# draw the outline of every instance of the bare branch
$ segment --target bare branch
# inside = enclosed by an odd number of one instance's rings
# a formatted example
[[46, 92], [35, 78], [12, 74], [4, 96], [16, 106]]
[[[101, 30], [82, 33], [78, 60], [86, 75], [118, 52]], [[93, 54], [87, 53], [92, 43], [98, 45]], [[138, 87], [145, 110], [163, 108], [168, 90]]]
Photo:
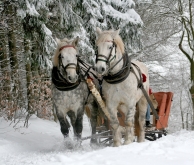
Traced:
[[192, 60], [188, 53], [184, 50], [182, 44], [183, 44], [184, 32], [184, 30], [181, 36], [181, 38], [179, 44], [179, 48], [184, 54], [191, 63], [192, 61]]

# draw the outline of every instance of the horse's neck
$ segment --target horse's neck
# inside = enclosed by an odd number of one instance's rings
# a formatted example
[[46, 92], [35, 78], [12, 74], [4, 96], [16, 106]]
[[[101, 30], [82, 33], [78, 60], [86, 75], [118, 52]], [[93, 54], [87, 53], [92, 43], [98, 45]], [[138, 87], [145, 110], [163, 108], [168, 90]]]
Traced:
[[116, 59], [114, 61], [112, 66], [114, 66], [114, 68], [109, 72], [112, 74], [116, 74], [117, 73], [122, 69], [123, 65], [123, 60], [124, 59], [120, 60], [121, 59], [123, 55], [119, 52], [116, 54]]

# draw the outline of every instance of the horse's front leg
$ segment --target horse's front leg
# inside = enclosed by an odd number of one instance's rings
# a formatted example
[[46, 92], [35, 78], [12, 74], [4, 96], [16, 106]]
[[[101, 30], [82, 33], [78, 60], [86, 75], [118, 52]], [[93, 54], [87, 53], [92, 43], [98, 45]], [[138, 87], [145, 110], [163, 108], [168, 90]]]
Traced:
[[79, 113], [78, 112], [77, 118], [75, 124], [75, 133], [74, 134], [77, 139], [78, 140], [82, 139], [81, 138], [83, 127], [83, 111]]
[[[89, 106], [91, 114], [90, 119], [91, 126], [92, 130], [92, 135], [95, 135], [96, 134], [97, 120], [98, 106], [96, 102], [94, 102], [96, 101], [92, 102]], [[97, 138], [94, 136], [93, 136], [90, 141], [91, 145], [96, 145], [97, 143]]]
[[126, 118], [125, 123], [126, 127], [125, 138], [124, 145], [126, 145], [132, 143], [134, 140], [134, 118], [136, 107], [134, 106], [127, 109], [129, 110], [126, 112]]
[[69, 146], [70, 144], [72, 148], [76, 147], [80, 147], [81, 143], [81, 138], [83, 127], [83, 109], [79, 108], [81, 109], [78, 109], [76, 112], [78, 113], [73, 112], [75, 111], [70, 111], [67, 113], [70, 118], [73, 129], [74, 135], [74, 143], [73, 141], [71, 142], [70, 142]]
[[113, 130], [113, 146], [115, 147], [117, 147], [123, 144], [121, 142], [123, 129], [119, 124], [119, 123], [117, 115], [117, 109], [116, 107], [118, 106], [114, 106], [112, 103], [111, 105], [107, 105], [107, 109], [108, 109], [110, 116], [109, 114], [110, 120], [110, 125]]
[[69, 131], [70, 125], [68, 121], [62, 112], [61, 114], [59, 110], [60, 109], [56, 110], [56, 112], [58, 119], [60, 123], [61, 131], [64, 137], [64, 146], [69, 149], [72, 149], [73, 148], [73, 144], [72, 141], [69, 136]]
[[64, 138], [70, 137], [69, 136], [69, 130], [70, 126], [69, 123], [63, 113], [61, 113], [61, 112], [57, 107], [56, 110], [57, 117], [59, 121], [61, 129], [61, 133], [63, 134]]
[[67, 113], [70, 118], [74, 133], [74, 139], [76, 140], [80, 140], [81, 138], [81, 136], [83, 128], [83, 109], [79, 108], [81, 109], [77, 110], [77, 114], [76, 115], [74, 111], [70, 111]]

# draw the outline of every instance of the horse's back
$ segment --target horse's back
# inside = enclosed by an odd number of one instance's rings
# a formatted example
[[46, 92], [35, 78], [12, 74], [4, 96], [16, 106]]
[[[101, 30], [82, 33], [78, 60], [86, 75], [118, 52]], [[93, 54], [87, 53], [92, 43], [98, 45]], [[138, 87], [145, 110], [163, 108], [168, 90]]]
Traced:
[[[140, 70], [141, 74], [146, 76], [146, 78], [143, 83], [145, 88], [146, 88], [147, 91], [149, 88], [149, 75], [147, 66], [142, 62], [141, 62], [137, 60], [132, 60], [131, 62], [135, 64], [137, 67], [138, 65], [138, 67]], [[139, 75], [139, 74], [136, 68], [135, 70], [136, 74]]]
[[143, 74], [149, 75], [148, 74], [148, 68], [147, 67], [144, 63], [137, 60], [132, 60], [131, 62], [138, 66]]

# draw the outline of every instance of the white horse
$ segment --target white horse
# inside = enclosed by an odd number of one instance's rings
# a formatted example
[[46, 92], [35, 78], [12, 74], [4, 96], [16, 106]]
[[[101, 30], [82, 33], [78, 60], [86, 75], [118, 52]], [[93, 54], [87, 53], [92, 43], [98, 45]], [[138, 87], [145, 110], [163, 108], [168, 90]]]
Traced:
[[143, 142], [145, 139], [144, 127], [145, 123], [145, 116], [147, 108], [147, 101], [142, 91], [139, 87], [143, 87], [148, 94], [149, 86], [149, 81], [148, 70], [146, 66], [142, 62], [136, 61], [129, 61], [128, 57], [125, 53], [124, 45], [122, 40], [119, 34], [119, 30], [113, 31], [114, 30], [104, 31], [97, 27], [97, 37], [96, 44], [98, 48], [98, 51], [96, 63], [96, 69], [98, 73], [102, 75], [103, 79], [102, 88], [102, 93], [105, 99], [105, 103], [107, 107], [109, 115], [110, 124], [113, 129], [113, 138], [114, 146], [119, 146], [122, 144], [121, 141], [122, 135], [121, 133], [123, 129], [119, 124], [118, 120], [117, 115], [118, 110], [122, 111], [125, 115], [125, 139], [124, 144], [128, 144], [134, 142], [134, 117], [136, 110], [136, 104], [138, 107], [138, 116], [136, 115], [138, 117], [139, 131], [137, 139], [138, 142]]
[[[53, 58], [52, 81], [52, 98], [55, 110], [61, 127], [61, 131], [63, 135], [66, 140], [68, 147], [73, 147], [68, 137], [69, 135], [69, 131], [70, 125], [66, 117], [68, 115], [71, 121], [72, 126], [74, 131], [74, 136], [76, 140], [80, 140], [83, 127], [83, 117], [85, 105], [86, 102], [89, 102], [88, 105], [91, 110], [93, 108], [92, 112], [96, 113], [95, 108], [97, 108], [97, 104], [94, 103], [93, 97], [89, 96], [89, 91], [87, 85], [83, 76], [81, 72], [81, 67], [78, 63], [78, 56], [77, 58], [78, 53], [77, 49], [78, 37], [73, 40], [70, 40], [66, 38], [61, 40], [60, 39], [56, 39], [57, 44], [57, 48], [55, 54]], [[92, 125], [96, 126], [95, 125], [96, 120], [92, 120]], [[94, 130], [95, 132], [95, 127]]]

